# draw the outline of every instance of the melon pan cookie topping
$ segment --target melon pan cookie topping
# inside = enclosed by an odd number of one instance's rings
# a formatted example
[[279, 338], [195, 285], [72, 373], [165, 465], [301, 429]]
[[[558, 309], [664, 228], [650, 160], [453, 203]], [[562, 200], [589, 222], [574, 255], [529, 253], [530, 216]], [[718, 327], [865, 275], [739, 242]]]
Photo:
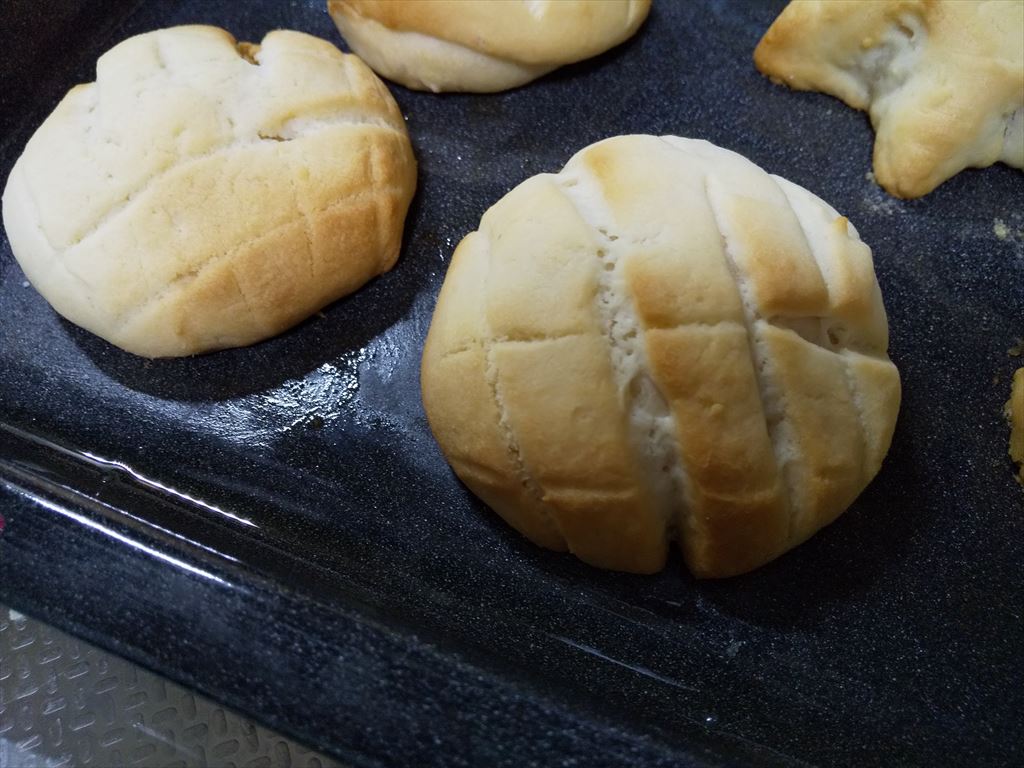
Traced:
[[801, 542], [841, 514], [877, 472], [890, 443], [900, 399], [899, 375], [887, 356], [888, 327], [870, 251], [847, 220], [805, 189], [766, 173], [740, 156], [702, 141], [628, 135], [597, 143], [576, 154], [560, 173], [531, 177], [495, 204], [457, 248], [438, 301], [422, 360], [423, 399], [431, 428], [455, 471], [474, 493], [534, 542], [606, 568], [646, 573], [662, 569], [671, 537], [678, 537], [688, 567], [699, 577], [727, 576], [751, 570]]
[[61, 315], [129, 351], [149, 357], [183, 355], [248, 344], [278, 333], [391, 267], [398, 255], [406, 210], [415, 189], [416, 167], [402, 116], [386, 88], [365, 65], [326, 42], [298, 32], [273, 31], [258, 45], [237, 42], [223, 29], [193, 26], [159, 30], [125, 40], [98, 59], [96, 82], [73, 88], [28, 142], [8, 180], [3, 199], [4, 221], [14, 253], [29, 279]]

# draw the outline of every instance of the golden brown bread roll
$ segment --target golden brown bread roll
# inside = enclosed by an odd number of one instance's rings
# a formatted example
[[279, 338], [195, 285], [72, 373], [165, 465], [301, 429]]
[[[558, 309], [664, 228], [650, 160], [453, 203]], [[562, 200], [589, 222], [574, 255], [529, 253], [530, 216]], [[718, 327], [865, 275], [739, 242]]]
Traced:
[[663, 568], [669, 540], [677, 536], [688, 566], [699, 577], [721, 577], [750, 571], [799, 543], [844, 511], [877, 472], [890, 443], [900, 398], [899, 375], [887, 356], [887, 321], [869, 250], [846, 219], [806, 190], [763, 171], [740, 156], [702, 141], [627, 135], [599, 142], [576, 154], [559, 174], [541, 174], [522, 183], [484, 214], [479, 228], [458, 245], [437, 304], [422, 360], [422, 394], [431, 429], [459, 477], [503, 518], [539, 545], [568, 550], [597, 567], [645, 573]]
[[62, 316], [123, 348], [146, 357], [183, 355], [248, 344], [279, 333], [391, 267], [398, 255], [406, 211], [416, 186], [416, 166], [402, 116], [386, 88], [364, 64], [325, 41], [298, 32], [278, 31], [266, 35], [261, 46], [238, 42], [220, 28], [193, 26], [158, 30], [122, 41], [98, 60], [96, 82], [74, 87], [35, 133], [11, 172], [3, 195], [3, 218], [13, 251], [30, 281]]
[[1000, 161], [1019, 168], [1024, 167], [1024, 0], [793, 0], [771, 26], [755, 50], [754, 59], [759, 71], [795, 89], [821, 91], [835, 96], [857, 109], [868, 111], [875, 130], [874, 174], [881, 187], [901, 198], [921, 197], [966, 167], [984, 167]]
[[490, 92], [517, 87], [561, 66], [597, 55], [630, 38], [648, 15], [651, 0], [431, 0], [328, 0], [328, 10], [349, 46], [380, 75], [416, 90]]

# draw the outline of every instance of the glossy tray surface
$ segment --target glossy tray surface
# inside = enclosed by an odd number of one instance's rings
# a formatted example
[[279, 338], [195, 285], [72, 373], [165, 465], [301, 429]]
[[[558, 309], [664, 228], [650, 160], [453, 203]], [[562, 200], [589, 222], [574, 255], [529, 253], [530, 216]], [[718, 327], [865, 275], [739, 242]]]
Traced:
[[[26, 282], [3, 238], [0, 249], [0, 598], [358, 765], [1001, 765], [1024, 760], [1024, 491], [1012, 480], [1002, 408], [1017, 361], [1006, 353], [1024, 333], [1024, 176], [1003, 166], [963, 173], [920, 202], [892, 200], [869, 180], [872, 133], [866, 118], [825, 95], [791, 93], [756, 74], [750, 52], [783, 3], [660, 1], [635, 39], [607, 54], [505, 94], [435, 96], [391, 88], [407, 119], [420, 167], [419, 191], [409, 217], [403, 254], [393, 271], [286, 334], [253, 347], [184, 360], [148, 361], [128, 355], [61, 320]], [[840, 521], [782, 559], [746, 577], [701, 584], [686, 576], [677, 557], [655, 578], [604, 573], [528, 544], [474, 500], [450, 473], [427, 429], [418, 394], [419, 353], [452, 249], [501, 195], [531, 174], [559, 169], [577, 149], [606, 136], [632, 132], [704, 137], [816, 192], [852, 220], [873, 251], [890, 318], [893, 357], [903, 376], [904, 402], [893, 446], [880, 476]], [[291, 27], [341, 42], [320, 2], [35, 2], [8, 0], [0, 9], [0, 174], [4, 179], [29, 135], [73, 83], [91, 80], [96, 55], [127, 35], [177, 23], [212, 23], [254, 42], [272, 28]]]

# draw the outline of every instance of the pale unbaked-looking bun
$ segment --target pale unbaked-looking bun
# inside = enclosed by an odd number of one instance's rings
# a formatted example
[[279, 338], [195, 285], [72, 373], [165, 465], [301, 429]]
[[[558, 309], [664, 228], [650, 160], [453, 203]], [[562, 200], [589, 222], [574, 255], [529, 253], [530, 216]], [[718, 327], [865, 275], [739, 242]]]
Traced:
[[127, 350], [148, 357], [185, 355], [251, 343], [279, 333], [391, 267], [399, 252], [404, 218], [416, 185], [416, 166], [402, 116], [385, 86], [363, 63], [322, 40], [298, 32], [272, 31], [259, 46], [235, 41], [226, 31], [214, 27], [192, 26], [157, 30], [124, 41], [98, 59], [96, 82], [74, 87], [35, 133], [11, 172], [3, 197], [3, 219], [13, 251], [29, 280], [62, 316]]
[[880, 185], [893, 195], [904, 198], [919, 198], [965, 168], [987, 166], [1000, 161], [1019, 168], [1024, 167], [1024, 0], [796, 0], [790, 3], [767, 31], [753, 54], [759, 71], [795, 89], [820, 91], [836, 96], [854, 108], [868, 111], [875, 130], [874, 175]]
[[663, 568], [670, 538], [678, 537], [687, 565], [698, 577], [721, 577], [747, 572], [795, 546], [842, 513], [878, 471], [891, 441], [900, 399], [900, 376], [887, 356], [888, 326], [870, 251], [847, 220], [807, 190], [767, 173], [735, 153], [698, 140], [627, 135], [600, 142], [577, 153], [559, 174], [541, 174], [523, 182], [484, 214], [479, 228], [458, 245], [438, 301], [422, 361], [422, 394], [431, 429], [457, 474], [475, 494], [534, 542], [606, 568], [645, 573]]
[[561, 66], [594, 56], [621, 43], [633, 35], [649, 13], [649, 0], [432, 0], [328, 0], [328, 10], [349, 46], [382, 76], [416, 90], [492, 92], [520, 86]]

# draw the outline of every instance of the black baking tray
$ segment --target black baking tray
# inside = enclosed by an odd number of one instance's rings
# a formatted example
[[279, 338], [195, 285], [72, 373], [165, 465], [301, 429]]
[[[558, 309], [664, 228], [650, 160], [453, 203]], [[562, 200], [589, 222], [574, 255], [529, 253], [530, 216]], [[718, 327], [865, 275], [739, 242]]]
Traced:
[[[1024, 761], [1024, 492], [1013, 480], [1002, 408], [1017, 361], [1006, 353], [1024, 333], [1024, 174], [1003, 166], [962, 173], [919, 202], [891, 199], [868, 178], [873, 136], [866, 117], [823, 95], [793, 93], [760, 77], [750, 52], [783, 3], [659, 1], [636, 38], [607, 54], [504, 94], [434, 96], [392, 87], [408, 123], [421, 170], [402, 255], [393, 271], [278, 338], [247, 348], [190, 359], [150, 361], [128, 355], [60, 319], [28, 284], [3, 240], [0, 267], [0, 600], [113, 650], [358, 766], [1007, 765]], [[842, 519], [796, 550], [752, 574], [715, 583], [693, 581], [676, 556], [653, 578], [607, 573], [531, 546], [478, 503], [451, 474], [429, 433], [418, 394], [419, 353], [452, 249], [494, 201], [530, 174], [558, 170], [577, 149], [606, 136], [635, 132], [706, 138], [814, 191], [849, 217], [872, 247], [891, 322], [892, 356], [903, 376], [904, 401], [891, 452], [880, 475]], [[320, 1], [5, 2], [0, 7], [0, 174], [5, 177], [28, 137], [71, 84], [92, 80], [96, 55], [126, 36], [173, 24], [210, 22], [250, 41], [279, 26], [304, 30], [342, 44]]]

